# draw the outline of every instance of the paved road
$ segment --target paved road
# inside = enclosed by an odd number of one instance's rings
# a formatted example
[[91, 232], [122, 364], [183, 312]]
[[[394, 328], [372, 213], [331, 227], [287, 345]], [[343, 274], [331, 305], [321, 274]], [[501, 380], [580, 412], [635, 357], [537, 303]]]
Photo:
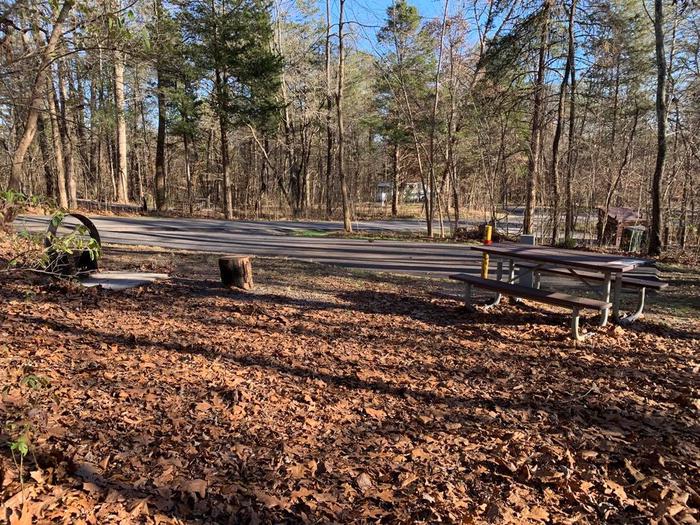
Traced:
[[[94, 222], [104, 242], [220, 253], [232, 253], [286, 257], [307, 261], [334, 264], [350, 268], [401, 273], [422, 273], [427, 272], [444, 275], [468, 269], [475, 271], [480, 267], [480, 254], [473, 252], [463, 245], [451, 243], [432, 243], [305, 237], [290, 236], [294, 231], [307, 230], [331, 231], [343, 229], [338, 222], [242, 221], [139, 217], [95, 217]], [[359, 229], [369, 231], [411, 231], [421, 228], [422, 222], [415, 220], [402, 221], [378, 221], [358, 223]], [[16, 227], [39, 231], [45, 230], [48, 217], [24, 217], [17, 220]]]
[[[217, 253], [228, 253], [283, 257], [365, 270], [399, 273], [429, 273], [439, 278], [458, 272], [480, 273], [481, 254], [462, 244], [367, 240], [292, 236], [292, 232], [305, 230], [336, 231], [343, 230], [339, 222], [273, 221], [234, 221], [194, 219], [140, 217], [94, 217], [94, 221], [104, 243], [150, 246]], [[373, 231], [410, 231], [421, 225], [419, 220], [408, 221], [378, 221], [358, 223], [359, 229]], [[16, 228], [44, 232], [48, 223], [49, 217], [21, 217], [16, 222]], [[548, 284], [572, 286], [572, 281], [548, 275], [545, 280]], [[645, 274], [654, 272], [653, 268], [639, 268], [634, 273]]]

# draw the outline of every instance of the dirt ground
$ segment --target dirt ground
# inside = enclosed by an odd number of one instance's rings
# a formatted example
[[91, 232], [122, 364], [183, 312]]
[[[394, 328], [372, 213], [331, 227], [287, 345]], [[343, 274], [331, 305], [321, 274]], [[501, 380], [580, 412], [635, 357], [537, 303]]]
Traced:
[[[595, 336], [579, 344], [567, 338], [567, 314], [532, 306], [505, 305], [494, 311], [471, 314], [463, 311], [453, 284], [443, 280], [361, 273], [280, 259], [254, 259], [255, 291], [233, 291], [219, 286], [215, 256], [108, 247], [103, 267], [169, 272], [172, 280], [116, 293], [19, 274], [0, 275], [0, 519], [12, 524], [59, 523], [696, 523], [700, 516], [700, 385], [700, 275], [684, 267], [665, 275], [673, 287], [654, 297], [647, 318], [630, 328], [596, 328], [593, 319], [585, 323]], [[18, 469], [23, 442], [28, 451]]]

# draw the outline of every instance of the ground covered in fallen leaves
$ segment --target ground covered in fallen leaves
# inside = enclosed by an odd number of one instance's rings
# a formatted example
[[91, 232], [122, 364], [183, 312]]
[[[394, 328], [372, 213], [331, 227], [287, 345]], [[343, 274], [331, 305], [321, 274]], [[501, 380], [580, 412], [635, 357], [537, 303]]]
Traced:
[[597, 335], [579, 344], [567, 339], [567, 314], [508, 304], [487, 313], [465, 314], [452, 283], [435, 279], [351, 273], [340, 269], [275, 259], [254, 259], [255, 291], [230, 291], [219, 286], [215, 257], [144, 250], [137, 252], [111, 248], [102, 266], [172, 272], [173, 280], [123, 292], [89, 289], [19, 274], [0, 276], [0, 520], [15, 524], [50, 523], [696, 523], [700, 518], [699, 370], [700, 366], [698, 275], [682, 268], [667, 276], [675, 287], [655, 297], [649, 315], [633, 328], [593, 328]]

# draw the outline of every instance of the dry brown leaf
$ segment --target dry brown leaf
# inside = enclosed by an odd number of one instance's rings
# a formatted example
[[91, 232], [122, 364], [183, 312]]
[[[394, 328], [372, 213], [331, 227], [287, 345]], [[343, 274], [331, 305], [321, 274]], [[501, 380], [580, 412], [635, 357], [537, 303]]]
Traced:
[[253, 492], [256, 498], [263, 503], [266, 507], [271, 508], [277, 507], [284, 508], [287, 504], [284, 500], [260, 490], [254, 490]]
[[145, 516], [150, 516], [150, 510], [148, 504], [148, 498], [144, 498], [137, 501], [137, 502], [133, 507], [130, 513], [132, 517], [137, 517], [142, 515]]
[[36, 470], [30, 472], [30, 477], [36, 481], [39, 485], [45, 483], [45, 479], [42, 470]]
[[34, 511], [37, 506], [27, 501], [22, 505], [21, 514], [18, 516], [14, 515], [10, 519], [10, 525], [32, 525], [34, 516]]
[[415, 474], [408, 472], [406, 473], [402, 473], [400, 477], [400, 488], [404, 488], [408, 486], [418, 479], [420, 479]]
[[626, 492], [623, 486], [610, 479], [606, 479], [605, 484], [608, 488], [607, 493], [614, 493], [620, 501], [621, 503], [626, 504], [629, 500]]
[[101, 487], [96, 484], [92, 482], [84, 482], [82, 486], [84, 491], [92, 493], [93, 492], [97, 492], [101, 491]]
[[191, 480], [180, 481], [179, 486], [180, 490], [189, 494], [194, 494], [199, 495], [200, 498], [204, 498], [206, 496], [207, 486], [207, 481], [203, 479], [195, 479]]
[[373, 485], [372, 479], [370, 477], [366, 472], [362, 472], [355, 478], [355, 482], [358, 488], [364, 493], [371, 489]]
[[291, 502], [298, 500], [303, 500], [314, 494], [314, 493], [305, 487], [301, 487], [290, 494], [289, 498]]
[[644, 481], [645, 477], [639, 470], [635, 468], [631, 461], [625, 457], [624, 463], [627, 470], [637, 482]]
[[304, 465], [291, 465], [286, 467], [288, 473], [295, 479], [303, 479], [306, 475], [306, 469]]
[[383, 501], [388, 503], [392, 503], [395, 501], [395, 497], [394, 492], [390, 489], [385, 489], [375, 493], [374, 496]]
[[369, 416], [380, 421], [384, 419], [386, 417], [386, 413], [382, 410], [380, 409], [376, 409], [369, 407], [365, 407], [364, 410]]
[[423, 449], [419, 447], [417, 447], [411, 450], [411, 456], [414, 460], [421, 459], [428, 459], [432, 456]]
[[540, 521], [547, 521], [549, 518], [549, 512], [544, 507], [534, 506], [536, 507], [531, 507], [523, 512], [523, 518]]

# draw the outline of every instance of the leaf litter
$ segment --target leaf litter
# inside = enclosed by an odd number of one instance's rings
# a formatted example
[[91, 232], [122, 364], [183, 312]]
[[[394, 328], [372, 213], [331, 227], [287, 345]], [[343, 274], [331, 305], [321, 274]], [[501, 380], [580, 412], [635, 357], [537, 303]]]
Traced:
[[[0, 298], [0, 417], [4, 423], [0, 440], [0, 519], [12, 524], [57, 523], [697, 523], [700, 510], [700, 448], [698, 428], [698, 319], [648, 320], [631, 329], [598, 329], [595, 337], [578, 344], [566, 338], [564, 316], [505, 305], [497, 313], [465, 314], [458, 300], [443, 293], [452, 285], [433, 279], [364, 274], [286, 260], [256, 258], [256, 289], [250, 293], [220, 288], [213, 256], [116, 250], [109, 264], [173, 272], [174, 280], [124, 292], [87, 289], [24, 275], [3, 278]], [[27, 433], [31, 446], [21, 479], [8, 447], [19, 431]]]

